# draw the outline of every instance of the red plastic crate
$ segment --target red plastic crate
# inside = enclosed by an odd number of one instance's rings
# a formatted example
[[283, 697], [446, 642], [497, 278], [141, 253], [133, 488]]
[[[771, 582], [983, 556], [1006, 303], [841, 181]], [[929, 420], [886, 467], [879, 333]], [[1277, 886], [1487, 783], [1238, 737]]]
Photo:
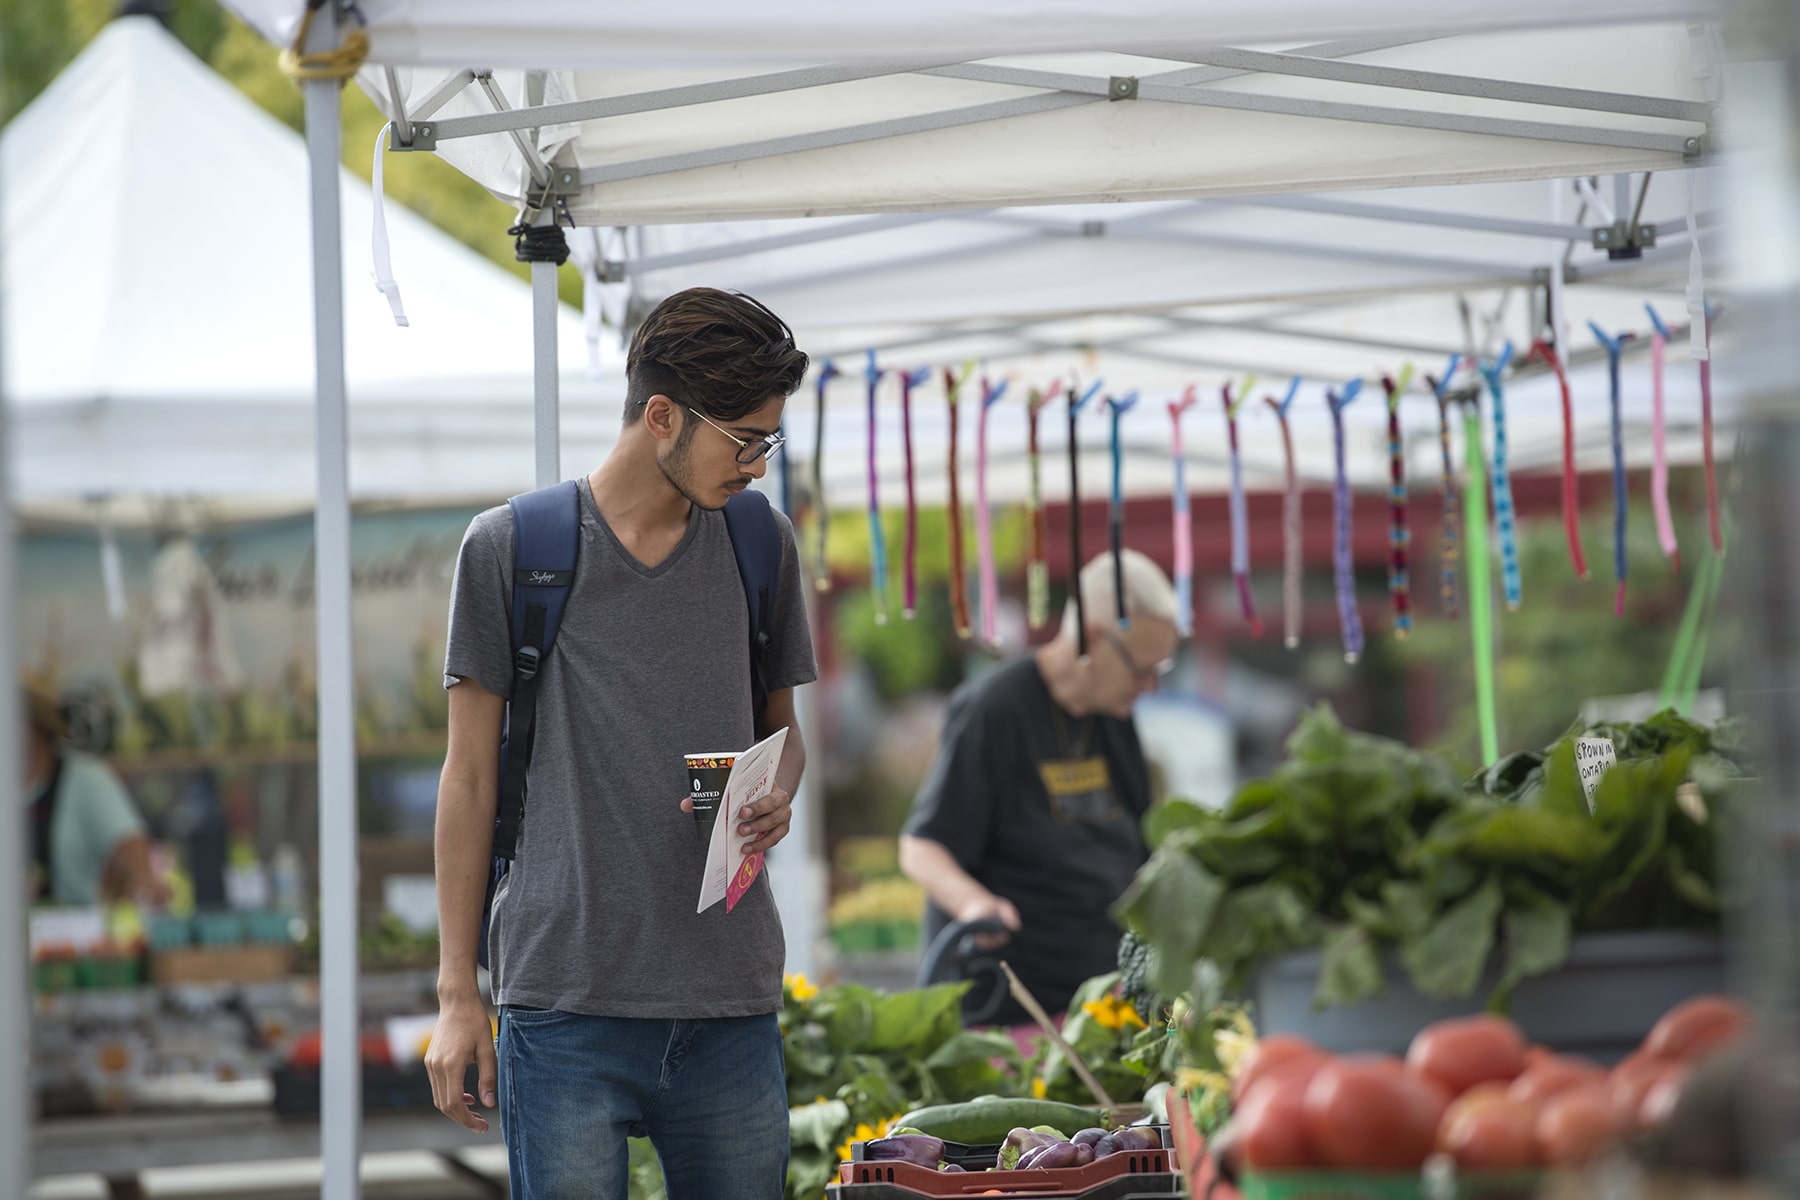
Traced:
[[1099, 1184], [1122, 1176], [1167, 1174], [1173, 1171], [1169, 1149], [1122, 1151], [1082, 1166], [1061, 1168], [943, 1172], [908, 1163], [851, 1161], [840, 1164], [840, 1183], [847, 1184], [887, 1183], [921, 1196], [942, 1197], [969, 1196], [997, 1190], [1004, 1196], [1041, 1197], [1076, 1196]]

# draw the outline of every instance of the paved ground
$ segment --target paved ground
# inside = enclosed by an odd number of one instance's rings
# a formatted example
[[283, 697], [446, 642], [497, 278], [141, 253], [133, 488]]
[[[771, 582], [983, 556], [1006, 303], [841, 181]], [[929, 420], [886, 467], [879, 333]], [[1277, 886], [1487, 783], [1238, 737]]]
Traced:
[[[161, 1200], [319, 1200], [321, 1164], [315, 1159], [202, 1167], [152, 1169], [143, 1173], [143, 1196]], [[459, 1157], [484, 1183], [458, 1177], [435, 1155], [426, 1152], [365, 1155], [363, 1169], [363, 1196], [368, 1200], [485, 1200], [506, 1194], [505, 1151], [500, 1146], [462, 1151]], [[75, 1175], [42, 1180], [28, 1191], [28, 1200], [109, 1200], [105, 1184], [101, 1177]]]

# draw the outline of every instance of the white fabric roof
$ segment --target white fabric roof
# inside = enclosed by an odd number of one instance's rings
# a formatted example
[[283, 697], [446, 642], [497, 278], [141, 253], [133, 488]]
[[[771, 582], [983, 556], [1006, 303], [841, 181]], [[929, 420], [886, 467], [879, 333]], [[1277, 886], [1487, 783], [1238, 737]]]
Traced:
[[[256, 107], [147, 17], [113, 21], [63, 74], [0, 134], [0, 173], [4, 173], [4, 386], [14, 415], [13, 486], [22, 501], [97, 494], [200, 493], [304, 497], [315, 490], [312, 290], [306, 155], [301, 138]], [[386, 206], [392, 253], [411, 325], [399, 329], [370, 279], [371, 192], [347, 170], [342, 179], [352, 489], [360, 496], [492, 495], [532, 483], [531, 288], [397, 204]], [[622, 389], [616, 373], [605, 387], [587, 380], [580, 316], [565, 309], [559, 322], [565, 398], [564, 445], [573, 462], [590, 462], [612, 441]]]
[[[903, 5], [843, 5], [831, 0], [794, 0], [750, 6], [719, 0], [668, 0], [652, 5], [595, 4], [588, 0], [533, 0], [529, 3], [495, 4], [488, 0], [359, 0], [378, 64], [533, 68], [617, 65], [786, 62], [921, 55], [972, 58], [995, 53], [1044, 53], [1107, 46], [1136, 48], [1281, 40], [1300, 31], [1312, 36], [1439, 34], [1678, 20], [1707, 13], [1712, 6], [1696, 0], [1592, 0], [1576, 6], [1553, 0], [1237, 0], [1127, 0], [1101, 5], [1074, 0], [915, 0]], [[230, 0], [236, 9], [279, 45], [291, 45], [303, 6], [301, 0]]]
[[[1709, 35], [1684, 25], [1641, 23], [1562, 31], [1279, 43], [1271, 49], [1233, 48], [1215, 33], [1155, 54], [1082, 53], [994, 58], [971, 63], [916, 59], [885, 65], [834, 62], [781, 73], [734, 65], [712, 68], [618, 67], [472, 79], [431, 69], [402, 72], [366, 67], [359, 80], [381, 106], [436, 138], [436, 151], [509, 203], [540, 196], [551, 175], [581, 185], [565, 209], [577, 223], [603, 225], [1232, 196], [1542, 178], [1678, 167], [1707, 144], [1713, 52]], [[508, 125], [539, 128], [529, 164]], [[529, 117], [494, 110], [531, 108], [540, 94], [551, 109]], [[1111, 102], [1112, 87], [1128, 78], [1137, 98]], [[1095, 44], [1119, 45], [1117, 33], [1098, 37]]]

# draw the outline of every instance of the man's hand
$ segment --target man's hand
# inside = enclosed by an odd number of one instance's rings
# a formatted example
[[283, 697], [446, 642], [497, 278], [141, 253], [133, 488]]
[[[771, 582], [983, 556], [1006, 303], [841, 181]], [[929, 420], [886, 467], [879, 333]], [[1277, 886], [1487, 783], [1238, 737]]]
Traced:
[[[998, 919], [1011, 931], [1019, 930], [1022, 923], [1016, 907], [1007, 899], [987, 893], [964, 904], [955, 916], [960, 923], [986, 919]], [[976, 944], [981, 950], [992, 950], [1006, 943], [1011, 935], [1005, 933], [977, 935]]]
[[[791, 826], [792, 798], [788, 791], [776, 784], [768, 795], [756, 803], [739, 809], [739, 833], [744, 836], [753, 836], [754, 840], [745, 847], [745, 857], [768, 850], [786, 837]], [[689, 813], [693, 811], [692, 797], [684, 797], [679, 806], [682, 812]]]
[[462, 1091], [467, 1067], [472, 1061], [477, 1066], [480, 1103], [491, 1110], [496, 1106], [497, 1059], [489, 1017], [477, 994], [472, 993], [467, 999], [441, 1003], [439, 1017], [425, 1059], [436, 1107], [452, 1120], [476, 1132], [488, 1132], [488, 1121], [472, 1109], [478, 1098]]

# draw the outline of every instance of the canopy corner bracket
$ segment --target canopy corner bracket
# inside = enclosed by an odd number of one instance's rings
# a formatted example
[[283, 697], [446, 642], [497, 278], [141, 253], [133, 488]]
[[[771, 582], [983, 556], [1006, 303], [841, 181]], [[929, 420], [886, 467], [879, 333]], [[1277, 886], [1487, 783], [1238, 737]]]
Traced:
[[1107, 94], [1108, 101], [1137, 100], [1139, 92], [1139, 79], [1135, 76], [1111, 76], [1108, 81]]
[[[423, 151], [428, 153], [436, 149], [436, 126], [433, 121], [404, 123], [394, 122], [390, 128], [388, 147], [389, 152]], [[401, 136], [404, 128], [406, 137]]]
[[1591, 242], [1594, 249], [1607, 252], [1610, 259], [1616, 260], [1640, 257], [1644, 249], [1654, 248], [1657, 240], [1657, 227], [1651, 223], [1640, 223], [1634, 224], [1621, 220], [1609, 226], [1595, 227], [1591, 233]]

